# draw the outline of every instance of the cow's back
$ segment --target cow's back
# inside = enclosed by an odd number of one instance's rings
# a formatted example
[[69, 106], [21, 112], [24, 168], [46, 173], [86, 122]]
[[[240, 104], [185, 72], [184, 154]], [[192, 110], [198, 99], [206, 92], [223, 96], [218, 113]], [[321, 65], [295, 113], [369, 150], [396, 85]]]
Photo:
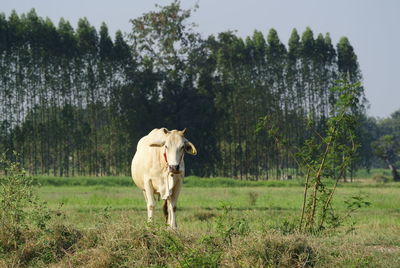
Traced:
[[157, 147], [149, 146], [153, 143], [158, 142], [163, 139], [164, 134], [162, 129], [153, 129], [149, 134], [145, 136], [140, 139], [137, 145], [137, 149], [132, 161], [131, 170], [132, 178], [134, 182], [140, 189], [144, 189], [144, 177], [147, 176], [152, 177], [156, 176], [160, 176], [163, 166], [161, 162], [162, 158], [162, 151], [163, 147]]

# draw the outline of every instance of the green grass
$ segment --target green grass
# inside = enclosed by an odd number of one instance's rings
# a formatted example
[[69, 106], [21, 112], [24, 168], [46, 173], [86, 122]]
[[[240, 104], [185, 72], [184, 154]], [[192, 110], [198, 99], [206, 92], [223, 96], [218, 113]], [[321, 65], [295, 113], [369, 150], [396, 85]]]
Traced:
[[[357, 211], [336, 230], [325, 233], [321, 236], [300, 236], [293, 232], [293, 224], [297, 222], [300, 212], [303, 188], [289, 182], [288, 186], [278, 186], [280, 182], [270, 182], [263, 186], [258, 184], [244, 187], [220, 187], [216, 179], [207, 179], [204, 187], [184, 186], [180, 195], [177, 212], [179, 231], [184, 237], [184, 243], [192, 243], [190, 247], [197, 247], [199, 242], [190, 242], [186, 240], [198, 239], [206, 237], [219, 237], [218, 222], [225, 214], [223, 207], [229, 207], [229, 219], [225, 222], [227, 226], [243, 220], [250, 231], [243, 236], [235, 234], [232, 246], [223, 249], [236, 258], [249, 258], [252, 254], [246, 250], [254, 249], [252, 244], [261, 246], [268, 241], [270, 249], [296, 246], [302, 238], [318, 255], [315, 260], [316, 267], [398, 267], [400, 263], [400, 202], [400, 187], [367, 187], [339, 187], [334, 200], [334, 207], [341, 213], [345, 212], [345, 200], [360, 194], [372, 204]], [[86, 230], [97, 229], [99, 222], [107, 221], [107, 225], [124, 224], [124, 228], [142, 228], [147, 226], [145, 203], [141, 192], [133, 183], [126, 187], [116, 186], [112, 187], [102, 186], [46, 186], [40, 188], [40, 195], [54, 210], [63, 202], [62, 210], [66, 215], [66, 221], [73, 226]], [[161, 226], [164, 221], [159, 201], [156, 212], [155, 223]], [[255, 202], [251, 202], [251, 195], [255, 196]], [[244, 253], [237, 253], [245, 247]], [[252, 265], [261, 266], [255, 261]], [[215, 187], [209, 187], [211, 181]]]
[[[169, 232], [165, 229], [160, 200], [157, 204], [154, 224], [149, 226], [146, 220], [147, 214], [143, 194], [133, 183], [129, 177], [105, 177], [95, 178], [87, 177], [59, 178], [42, 176], [35, 179], [43, 186], [38, 188], [39, 195], [51, 210], [58, 211], [61, 216], [53, 217], [55, 226], [39, 240], [35, 240], [28, 234], [28, 241], [34, 241], [2, 261], [0, 252], [0, 267], [12, 267], [13, 260], [28, 258], [28, 266], [41, 267], [56, 263], [55, 267], [153, 267], [304, 267], [400, 267], [400, 183], [376, 183], [371, 179], [363, 177], [353, 183], [341, 183], [334, 198], [333, 205], [342, 216], [346, 210], [345, 201], [361, 194], [372, 205], [357, 210], [336, 229], [326, 231], [318, 235], [306, 235], [297, 233], [295, 229], [301, 210], [303, 189], [301, 180], [248, 182], [222, 178], [209, 178], [187, 177], [178, 201], [177, 219], [179, 232]], [[51, 250], [53, 258], [47, 261], [45, 257]]]
[[[257, 181], [249, 181], [218, 177], [214, 178], [204, 178], [193, 176], [189, 176], [184, 179], [184, 187], [204, 187], [208, 188], [219, 187], [289, 187], [298, 187], [304, 185], [304, 181], [302, 178], [298, 178], [290, 180], [279, 180]], [[127, 176], [115, 176], [93, 177], [87, 176], [65, 177], [43, 176], [34, 176], [35, 184], [43, 186], [95, 186], [118, 187], [123, 186], [128, 187], [133, 184], [131, 177]], [[373, 188], [400, 187], [400, 184], [391, 182], [384, 183], [376, 182], [372, 179], [375, 175], [380, 174], [390, 177], [390, 171], [382, 169], [374, 169], [369, 174], [364, 170], [359, 171], [352, 182], [343, 182], [339, 183], [339, 187], [353, 187], [357, 188], [364, 187]], [[333, 185], [334, 181], [327, 181], [327, 185]]]
[[[34, 179], [36, 184], [44, 186], [93, 186], [98, 185], [110, 187], [113, 186], [131, 186], [133, 182], [131, 177], [127, 176], [103, 177], [91, 177], [87, 176], [67, 177], [41, 176], [35, 176]], [[185, 187], [253, 187], [260, 186], [271, 187], [294, 186], [302, 185], [302, 181], [298, 180], [282, 181], [243, 181], [226, 178], [202, 178], [194, 176], [189, 176], [184, 179]]]
[[[209, 229], [209, 221], [203, 221], [198, 218], [210, 216], [210, 220], [221, 212], [222, 206], [232, 207], [232, 214], [238, 217], [244, 214], [254, 229], [266, 228], [279, 225], [286, 220], [297, 219], [301, 210], [303, 187], [231, 187], [183, 187], [180, 195], [178, 206], [178, 221], [182, 224], [181, 228], [190, 230], [193, 226], [202, 231]], [[46, 186], [40, 188], [40, 197], [47, 202], [50, 208], [55, 209], [62, 205], [62, 209], [70, 216], [71, 222], [82, 227], [92, 227], [96, 222], [96, 217], [106, 211], [116, 218], [125, 217], [131, 218], [133, 222], [144, 224], [146, 220], [146, 207], [142, 193], [133, 183], [128, 187], [84, 186], [72, 186], [64, 187]], [[400, 228], [400, 214], [400, 188], [369, 188], [343, 187], [338, 189], [334, 201], [334, 206], [339, 212], [344, 213], [346, 206], [345, 201], [356, 195], [362, 194], [367, 201], [371, 202], [370, 206], [357, 211], [350, 220], [359, 224], [358, 229], [366, 233], [371, 226], [382, 224], [393, 224]], [[161, 207], [162, 202], [159, 201], [156, 212], [156, 219], [159, 223], [163, 222]], [[252, 204], [250, 198], [251, 193], [256, 195], [256, 202]], [[85, 222], [80, 219], [86, 217]]]
[[93, 186], [98, 185], [110, 187], [113, 186], [132, 186], [132, 179], [127, 176], [112, 176], [96, 177], [84, 176], [66, 177], [44, 176], [34, 176], [34, 180], [37, 185], [46, 186]]

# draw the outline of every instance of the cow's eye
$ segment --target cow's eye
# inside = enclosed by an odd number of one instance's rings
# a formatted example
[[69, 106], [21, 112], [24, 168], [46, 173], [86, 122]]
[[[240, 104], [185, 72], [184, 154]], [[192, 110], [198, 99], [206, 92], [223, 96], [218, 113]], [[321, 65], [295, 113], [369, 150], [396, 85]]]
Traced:
[[184, 146], [183, 146], [179, 149], [182, 150], [184, 149]]
[[169, 146], [165, 145], [165, 148], [168, 149], [168, 147]]

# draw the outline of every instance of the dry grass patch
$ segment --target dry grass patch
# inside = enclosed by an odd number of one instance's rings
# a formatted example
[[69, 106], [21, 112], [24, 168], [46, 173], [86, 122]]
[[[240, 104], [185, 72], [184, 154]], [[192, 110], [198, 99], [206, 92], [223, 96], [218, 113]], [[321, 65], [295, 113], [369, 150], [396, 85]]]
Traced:
[[234, 240], [232, 247], [227, 247], [224, 252], [223, 259], [221, 265], [227, 267], [312, 267], [315, 265], [317, 258], [317, 253], [311, 246], [305, 237], [300, 235], [291, 235], [287, 236], [274, 233], [254, 233], [250, 236], [244, 237], [239, 237]]

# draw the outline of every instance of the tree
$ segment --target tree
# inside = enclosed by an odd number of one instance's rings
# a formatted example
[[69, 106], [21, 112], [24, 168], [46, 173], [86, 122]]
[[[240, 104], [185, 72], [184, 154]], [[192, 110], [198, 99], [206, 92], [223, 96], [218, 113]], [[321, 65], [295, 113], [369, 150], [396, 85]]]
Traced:
[[396, 138], [392, 135], [386, 135], [382, 136], [376, 141], [373, 144], [374, 151], [377, 156], [382, 158], [385, 162], [390, 170], [391, 170], [394, 182], [395, 181], [400, 181], [400, 177], [397, 171], [397, 167], [395, 165], [396, 160], [400, 151], [400, 145], [399, 141], [395, 139]]
[[133, 54], [140, 67], [137, 74], [138, 82], [126, 91], [127, 97], [137, 104], [135, 110], [128, 114], [129, 125], [137, 129], [138, 124], [142, 127], [135, 140], [149, 132], [156, 124], [179, 129], [188, 128], [191, 139], [196, 140], [197, 145], [203, 148], [199, 153], [197, 159], [204, 163], [209, 163], [209, 169], [202, 168], [198, 161], [187, 165], [201, 174], [211, 174], [213, 170], [212, 164], [216, 153], [209, 150], [215, 148], [215, 139], [209, 139], [214, 131], [213, 122], [207, 124], [207, 115], [212, 116], [213, 112], [213, 103], [209, 98], [200, 92], [196, 86], [199, 82], [198, 72], [205, 59], [200, 56], [205, 54], [205, 47], [199, 33], [194, 31], [194, 24], [187, 22], [192, 10], [181, 10], [179, 1], [175, 1], [169, 5], [160, 8], [156, 11], [147, 13], [136, 19], [132, 20], [133, 30], [131, 35]]
[[338, 67], [339, 72], [343, 78], [348, 79], [352, 82], [361, 80], [361, 74], [360, 72], [356, 54], [354, 53], [354, 49], [351, 45], [347, 37], [342, 37], [337, 45], [338, 61]]
[[393, 113], [390, 118], [385, 119], [378, 122], [378, 127], [379, 137], [372, 143], [372, 147], [376, 155], [383, 160], [390, 170], [391, 170], [394, 181], [400, 181], [400, 177], [398, 173], [397, 168], [399, 158], [400, 148], [400, 110]]

